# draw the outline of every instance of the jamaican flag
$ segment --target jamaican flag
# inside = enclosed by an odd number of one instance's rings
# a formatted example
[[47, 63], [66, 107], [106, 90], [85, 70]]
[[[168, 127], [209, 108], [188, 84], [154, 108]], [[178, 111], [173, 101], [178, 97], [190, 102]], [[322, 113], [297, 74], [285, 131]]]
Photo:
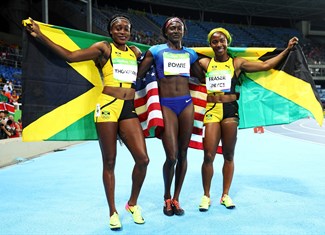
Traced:
[[[322, 104], [313, 79], [309, 71], [306, 59], [299, 45], [297, 45], [290, 51], [289, 55], [274, 68], [268, 71], [249, 73], [242, 73], [240, 76], [240, 83], [236, 88], [240, 95], [239, 102], [239, 115], [240, 119], [239, 128], [246, 128], [290, 123], [299, 119], [309, 117], [313, 117], [321, 127], [324, 117]], [[283, 50], [275, 48], [242, 48], [228, 47], [228, 53], [233, 57], [241, 57], [250, 61], [264, 61], [273, 57], [280, 53]], [[214, 56], [211, 48], [196, 48], [197, 52], [210, 57]]]
[[[22, 69], [23, 93], [22, 122], [24, 123], [23, 134], [23, 141], [60, 140], [86, 140], [97, 139], [97, 135], [93, 119], [94, 115], [95, 103], [102, 90], [102, 83], [99, 71], [93, 61], [89, 61], [74, 63], [68, 63], [59, 57], [41, 43], [24, 31], [23, 34], [23, 56]], [[37, 22], [43, 34], [44, 34], [54, 42], [71, 51], [86, 48], [99, 41], [111, 41], [111, 39], [106, 37], [76, 30]], [[135, 44], [141, 49], [149, 47], [148, 46]], [[24, 20], [23, 25], [29, 24], [29, 20]]]
[[[286, 124], [307, 117], [314, 117], [321, 127], [324, 117], [322, 104], [313, 79], [308, 68], [307, 62], [300, 46], [296, 45], [290, 52], [286, 58], [273, 69], [268, 71], [242, 74], [240, 78], [242, 82], [238, 89], [242, 95], [239, 100], [240, 122], [239, 128], [243, 128], [281, 124]], [[279, 53], [279, 50], [274, 49], [271, 51], [266, 51], [256, 59], [262, 62]], [[242, 53], [240, 49], [234, 48], [233, 53]], [[248, 49], [253, 51], [253, 48]]]
[[[102, 90], [102, 83], [100, 73], [93, 61], [69, 63], [59, 57], [27, 33], [23, 34], [23, 106], [22, 110], [23, 136], [23, 141], [62, 140], [88, 140], [97, 139], [93, 117], [97, 98]], [[323, 119], [323, 111], [313, 80], [308, 70], [307, 64], [299, 47], [295, 47], [287, 58], [276, 68], [266, 72], [250, 73], [242, 74], [241, 83], [238, 89], [241, 94], [239, 102], [240, 108], [240, 128], [288, 123], [306, 117], [313, 117], [321, 126]], [[43, 33], [53, 41], [71, 51], [88, 47], [96, 42], [104, 40], [111, 41], [111, 38], [38, 22]], [[234, 56], [238, 56], [254, 61], [267, 59], [282, 51], [275, 48], [229, 48], [229, 52]], [[194, 85], [194, 90], [190, 93], [199, 103], [200, 108], [197, 112], [197, 123], [202, 124], [200, 118], [204, 109], [204, 88]], [[207, 47], [195, 47], [196, 52], [213, 57], [213, 51]], [[151, 104], [143, 105], [146, 101], [141, 101], [144, 96], [149, 99], [149, 94], [136, 97], [136, 101], [140, 100], [141, 110], [144, 108], [159, 107]], [[150, 46], [131, 42], [129, 44], [135, 45], [145, 52]], [[139, 117], [144, 116], [144, 119], [152, 116], [147, 111], [146, 116], [138, 113]], [[151, 88], [151, 83], [143, 85]], [[27, 19], [22, 23], [28, 23]], [[198, 87], [199, 93], [195, 91]]]

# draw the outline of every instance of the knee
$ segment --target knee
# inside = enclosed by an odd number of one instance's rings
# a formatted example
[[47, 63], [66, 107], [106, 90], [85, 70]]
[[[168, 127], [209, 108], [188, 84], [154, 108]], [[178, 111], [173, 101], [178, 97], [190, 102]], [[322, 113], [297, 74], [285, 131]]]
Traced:
[[147, 155], [146, 158], [144, 161], [144, 165], [147, 166], [149, 165], [150, 161], [149, 157]]
[[177, 159], [175, 155], [169, 155], [167, 156], [166, 157], [166, 163], [170, 166], [175, 166], [175, 165], [177, 161]]
[[140, 159], [136, 161], [136, 164], [142, 167], [146, 168], [148, 165], [150, 161], [148, 156], [146, 155], [142, 156], [144, 157], [138, 158]]
[[210, 152], [206, 152], [204, 155], [204, 164], [213, 164], [215, 156], [215, 153]]
[[103, 167], [105, 171], [105, 169], [108, 170], [114, 170], [116, 161], [115, 162], [115, 158], [113, 159], [107, 158], [103, 158]]
[[223, 155], [224, 156], [224, 160], [229, 162], [233, 162], [234, 158], [234, 153], [232, 152], [224, 152]]
[[189, 149], [185, 148], [187, 149], [182, 149], [180, 150], [178, 155], [178, 159], [185, 160], [187, 159], [187, 150]]
[[186, 154], [184, 155], [179, 155], [177, 159], [178, 164], [179, 163], [183, 163], [187, 162], [187, 155]]

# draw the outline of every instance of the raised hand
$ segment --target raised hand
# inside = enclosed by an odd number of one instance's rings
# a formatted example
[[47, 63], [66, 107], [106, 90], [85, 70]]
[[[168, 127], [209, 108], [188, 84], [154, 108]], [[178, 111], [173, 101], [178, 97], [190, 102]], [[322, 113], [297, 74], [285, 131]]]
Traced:
[[290, 49], [295, 45], [298, 44], [299, 39], [296, 37], [294, 37], [289, 40], [287, 48]]
[[39, 26], [33, 19], [29, 17], [29, 21], [31, 22], [26, 24], [26, 29], [32, 36], [36, 38], [40, 36], [41, 34], [41, 32]]

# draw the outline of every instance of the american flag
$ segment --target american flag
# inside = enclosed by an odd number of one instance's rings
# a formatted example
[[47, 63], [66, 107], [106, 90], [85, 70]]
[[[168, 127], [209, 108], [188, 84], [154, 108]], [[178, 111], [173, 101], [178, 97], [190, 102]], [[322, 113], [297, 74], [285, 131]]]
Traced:
[[[163, 129], [164, 125], [160, 102], [159, 101], [159, 97], [158, 86], [155, 67], [152, 65], [144, 78], [138, 80], [136, 84], [135, 107], [137, 113], [139, 117], [143, 130], [145, 137], [158, 137]], [[193, 84], [190, 83], [189, 87], [193, 102], [195, 111], [194, 118], [194, 124], [191, 138], [189, 147], [202, 150], [203, 148], [202, 140], [203, 126], [203, 120], [205, 112], [206, 102], [206, 87], [201, 85]], [[221, 146], [219, 146], [216, 153], [221, 153]]]
[[136, 87], [136, 91], [134, 103], [136, 111], [138, 115], [145, 137], [159, 137], [160, 132], [162, 131], [164, 126], [161, 108], [159, 100], [158, 83], [157, 83], [155, 66], [154, 68], [153, 64], [147, 73], [145, 77], [137, 80]]

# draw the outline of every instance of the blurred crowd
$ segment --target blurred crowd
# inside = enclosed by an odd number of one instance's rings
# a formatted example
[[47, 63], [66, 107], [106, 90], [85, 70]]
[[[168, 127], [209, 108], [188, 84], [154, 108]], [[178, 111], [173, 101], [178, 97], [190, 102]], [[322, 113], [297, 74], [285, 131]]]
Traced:
[[19, 107], [21, 103], [21, 76], [17, 75], [21, 74], [21, 49], [18, 45], [7, 43], [0, 39], [0, 139], [4, 139], [20, 137], [22, 130], [22, 126], [21, 119], [15, 120], [14, 116], [15, 112], [15, 107]]
[[18, 121], [16, 121], [14, 120], [14, 116], [11, 114], [6, 110], [2, 111], [0, 111], [0, 139], [4, 139], [21, 137], [22, 129], [22, 123], [20, 118]]
[[21, 136], [22, 128], [22, 126], [21, 119], [15, 120], [14, 117], [15, 111], [15, 107], [19, 107], [20, 103], [20, 96], [18, 95], [16, 90], [15, 90], [11, 81], [6, 81], [0, 92], [0, 139], [3, 139], [19, 137]]

